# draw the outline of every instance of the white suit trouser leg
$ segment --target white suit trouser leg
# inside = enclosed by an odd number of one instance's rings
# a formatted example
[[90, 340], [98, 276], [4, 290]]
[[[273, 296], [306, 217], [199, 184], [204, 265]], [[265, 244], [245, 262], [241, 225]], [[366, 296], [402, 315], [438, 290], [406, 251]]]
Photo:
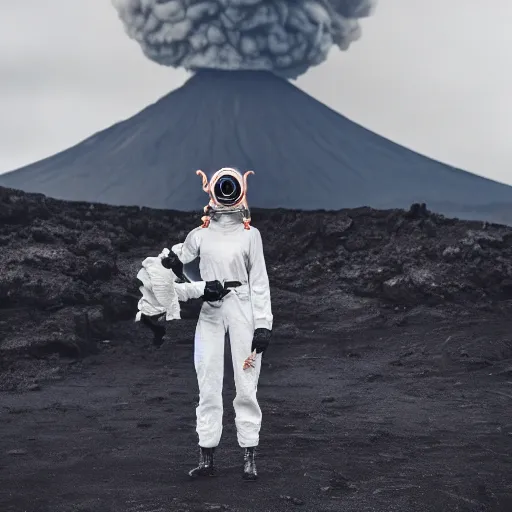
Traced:
[[223, 407], [222, 390], [224, 371], [224, 343], [226, 330], [229, 330], [236, 392], [236, 396], [233, 402], [238, 442], [241, 447], [258, 446], [262, 414], [257, 399], [257, 387], [261, 366], [261, 354], [258, 354], [253, 367], [243, 371], [243, 362], [250, 355], [254, 331], [252, 309], [249, 298], [232, 291], [221, 302], [210, 304], [204, 302], [196, 329], [195, 342], [195, 365], [199, 389], [199, 404], [196, 410], [199, 445], [204, 448], [215, 447], [219, 444], [222, 433]]

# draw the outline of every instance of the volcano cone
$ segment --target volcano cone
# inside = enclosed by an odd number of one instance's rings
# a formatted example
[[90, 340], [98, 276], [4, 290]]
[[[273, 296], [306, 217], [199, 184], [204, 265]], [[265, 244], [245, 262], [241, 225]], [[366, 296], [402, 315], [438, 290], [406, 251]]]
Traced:
[[94, 135], [75, 146], [48, 158], [0, 176], [0, 185], [32, 192], [39, 192], [54, 198], [106, 203], [113, 205], [135, 205], [186, 211], [202, 209], [208, 199], [195, 172], [199, 168], [211, 176], [220, 167], [235, 167], [241, 171], [254, 170], [257, 175], [249, 177], [248, 200], [252, 208], [335, 209], [364, 206], [379, 208], [406, 207], [415, 202], [426, 202], [430, 209], [455, 217], [497, 220], [497, 210], [512, 209], [512, 188], [429, 159], [371, 132], [330, 109], [285, 80], [269, 72], [204, 70], [198, 72], [181, 87], [130, 118]]

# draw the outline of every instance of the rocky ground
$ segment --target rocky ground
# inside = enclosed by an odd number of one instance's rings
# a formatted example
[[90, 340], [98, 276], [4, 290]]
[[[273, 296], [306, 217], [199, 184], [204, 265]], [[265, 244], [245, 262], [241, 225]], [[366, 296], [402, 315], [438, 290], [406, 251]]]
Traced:
[[410, 211], [378, 211], [367, 208], [335, 212], [253, 211], [253, 223], [262, 233], [272, 289], [275, 324], [273, 344], [265, 356], [259, 391], [264, 420], [259, 458], [260, 482], [248, 487], [240, 482], [240, 455], [233, 428], [232, 379], [226, 375], [226, 431], [218, 454], [220, 477], [204, 482], [188, 482], [186, 472], [197, 460], [194, 425], [197, 394], [191, 344], [199, 301], [187, 306], [183, 321], [170, 323], [165, 345], [155, 350], [148, 332], [133, 320], [139, 295], [135, 276], [143, 259], [182, 239], [200, 220], [200, 214], [64, 202], [0, 187], [0, 510], [7, 512], [145, 512], [223, 510], [264, 512], [293, 510], [378, 512], [511, 511], [512, 499], [512, 228], [475, 222], [461, 222], [432, 214], [422, 205], [413, 205]]

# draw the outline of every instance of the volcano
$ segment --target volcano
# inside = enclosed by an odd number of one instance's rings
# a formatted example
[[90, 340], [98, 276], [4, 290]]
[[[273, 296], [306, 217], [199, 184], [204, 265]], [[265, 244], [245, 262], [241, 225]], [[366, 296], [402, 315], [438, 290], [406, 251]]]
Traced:
[[431, 210], [455, 217], [503, 222], [505, 216], [512, 212], [512, 187], [448, 166], [418, 154], [369, 131], [330, 109], [285, 80], [265, 71], [231, 71], [201, 70], [182, 86], [127, 120], [118, 123], [55, 155], [17, 170], [0, 175], [0, 185], [44, 194], [54, 198], [120, 205], [134, 205], [173, 210], [190, 211], [202, 208], [208, 200], [194, 171], [201, 169], [210, 175], [220, 167], [235, 167], [242, 171], [253, 170], [257, 173], [249, 178], [249, 203], [251, 207], [332, 210], [363, 206], [385, 209], [407, 207], [412, 203], [425, 202]]

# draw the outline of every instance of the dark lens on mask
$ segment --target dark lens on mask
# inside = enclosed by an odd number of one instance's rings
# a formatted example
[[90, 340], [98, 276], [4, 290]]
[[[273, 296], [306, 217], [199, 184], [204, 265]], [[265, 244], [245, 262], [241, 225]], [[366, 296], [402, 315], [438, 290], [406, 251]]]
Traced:
[[241, 193], [241, 188], [239, 182], [235, 179], [229, 176], [225, 176], [220, 178], [215, 185], [214, 189], [215, 195], [219, 203], [223, 205], [228, 206], [235, 203], [239, 200]]

